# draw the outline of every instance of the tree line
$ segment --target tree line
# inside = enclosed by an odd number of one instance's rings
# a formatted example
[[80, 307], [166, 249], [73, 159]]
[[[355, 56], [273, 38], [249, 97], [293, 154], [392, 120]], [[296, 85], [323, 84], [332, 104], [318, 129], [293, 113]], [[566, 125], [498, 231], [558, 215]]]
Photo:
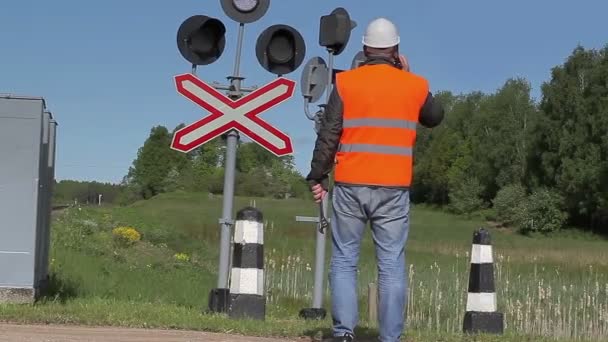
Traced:
[[53, 206], [74, 205], [78, 204], [83, 205], [99, 204], [100, 200], [102, 204], [105, 203], [115, 203], [122, 196], [123, 188], [120, 184], [103, 183], [92, 181], [84, 181], [63, 180], [54, 183], [53, 194]]
[[[413, 202], [437, 206], [461, 215], [482, 215], [500, 225], [514, 227], [523, 232], [548, 232], [558, 230], [568, 225], [608, 233], [608, 46], [597, 50], [577, 46], [564, 63], [551, 69], [551, 78], [541, 86], [541, 101], [532, 100], [530, 83], [524, 78], [509, 79], [494, 93], [474, 92], [458, 95], [447, 91], [435, 94], [447, 110], [444, 122], [434, 129], [419, 128], [415, 153], [414, 183], [411, 194]], [[107, 191], [119, 194], [108, 196], [120, 204], [153, 197], [160, 193], [182, 190], [222, 194], [223, 186], [225, 145], [222, 138], [218, 138], [187, 154], [170, 150], [172, 134], [184, 124], [171, 131], [163, 126], [154, 126], [120, 186]], [[282, 198], [310, 198], [308, 187], [302, 175], [295, 169], [293, 156], [278, 158], [255, 143], [240, 143], [237, 154], [236, 195]]]
[[541, 86], [542, 97], [539, 103], [532, 101], [529, 83], [524, 79], [510, 79], [493, 94], [477, 92], [456, 96], [448, 92], [437, 94], [446, 108], [446, 119], [441, 126], [432, 130], [421, 130], [417, 141], [413, 197], [415, 201], [439, 205], [459, 214], [470, 214], [485, 210], [487, 216], [502, 224], [517, 227], [521, 232], [540, 231], [555, 231], [567, 224], [608, 233], [608, 47], [598, 50], [586, 50], [578, 45], [563, 64], [552, 68], [550, 80]]
[[[137, 156], [123, 181], [125, 191], [122, 200], [127, 202], [142, 199], [147, 199], [160, 193], [176, 191], [184, 191], [207, 192], [213, 194], [222, 194], [224, 185], [224, 171], [225, 143], [221, 136], [188, 153], [183, 153], [169, 148], [173, 134], [185, 125], [181, 124], [171, 132], [164, 126], [153, 127], [147, 140], [139, 150]], [[277, 157], [256, 143], [240, 142], [237, 151], [235, 195], [240, 196], [273, 197], [278, 198], [301, 198], [309, 196], [307, 184], [296, 169], [293, 156]]]

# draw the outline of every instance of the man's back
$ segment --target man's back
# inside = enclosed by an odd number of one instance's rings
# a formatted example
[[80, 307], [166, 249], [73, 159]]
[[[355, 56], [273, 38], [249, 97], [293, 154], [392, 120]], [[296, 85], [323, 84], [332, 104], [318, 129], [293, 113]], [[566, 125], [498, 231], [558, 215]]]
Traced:
[[[415, 127], [420, 124], [426, 127], [435, 127], [443, 118], [443, 109], [435, 102], [425, 79], [413, 73], [400, 70], [387, 60], [379, 59], [369, 59], [366, 64], [355, 69], [336, 74], [336, 84], [327, 105], [313, 153], [310, 172], [306, 179], [313, 185], [322, 182], [327, 190], [327, 177], [336, 165], [336, 181], [352, 185], [362, 184], [373, 185], [390, 185], [402, 187], [410, 185], [412, 174], [406, 165], [411, 163], [411, 152], [416, 136]], [[390, 172], [389, 168], [398, 169], [401, 175], [392, 170], [394, 179], [388, 179], [380, 172], [368, 172], [361, 174], [361, 165], [368, 171], [374, 169], [365, 156], [372, 156], [373, 151], [354, 152], [352, 148], [370, 148], [369, 144], [360, 143], [364, 134], [366, 139], [373, 140], [381, 145], [404, 147], [398, 154], [376, 153], [376, 160], [384, 159], [375, 169]], [[388, 119], [378, 128], [369, 124], [371, 119], [384, 119]], [[348, 142], [352, 142], [350, 156], [345, 159]], [[349, 161], [354, 161], [355, 165], [344, 167]], [[385, 151], [396, 152], [389, 147]]]
[[[342, 72], [336, 75], [336, 85], [338, 93], [346, 105], [350, 103], [349, 99], [358, 99], [357, 104], [364, 105], [364, 108], [354, 108], [344, 107], [345, 112], [356, 110], [364, 111], [371, 115], [375, 115], [379, 104], [384, 107], [404, 105], [408, 108], [397, 108], [401, 113], [412, 112], [417, 122], [420, 109], [426, 98], [428, 91], [428, 82], [423, 78], [413, 73], [400, 70], [387, 63], [377, 64], [365, 65], [355, 69]], [[383, 115], [391, 115], [389, 112]]]
[[336, 155], [336, 170], [335, 179], [337, 184], [382, 186], [391, 187], [407, 187], [411, 184], [413, 158], [412, 154], [415, 141], [419, 114], [428, 94], [428, 83], [422, 78], [385, 63], [374, 65], [366, 65], [351, 71], [338, 74], [336, 81], [337, 93], [343, 102], [343, 128], [340, 139], [340, 147]]

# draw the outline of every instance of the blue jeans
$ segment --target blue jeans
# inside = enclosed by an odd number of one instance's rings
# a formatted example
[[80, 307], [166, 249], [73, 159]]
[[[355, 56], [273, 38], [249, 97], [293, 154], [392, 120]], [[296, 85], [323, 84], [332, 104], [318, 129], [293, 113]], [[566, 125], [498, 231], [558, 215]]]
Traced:
[[372, 235], [376, 250], [376, 258], [378, 270], [378, 313], [380, 342], [398, 342], [404, 329], [405, 309], [407, 302], [407, 269], [405, 263], [405, 248], [409, 231], [409, 212], [410, 206], [409, 191], [400, 189], [361, 187], [350, 187], [337, 185], [332, 192], [333, 213], [331, 222], [332, 236], [332, 253], [329, 277], [332, 301], [333, 334], [338, 337], [348, 333], [354, 334], [354, 329], [358, 322], [357, 269], [362, 237], [368, 222], [371, 223]]

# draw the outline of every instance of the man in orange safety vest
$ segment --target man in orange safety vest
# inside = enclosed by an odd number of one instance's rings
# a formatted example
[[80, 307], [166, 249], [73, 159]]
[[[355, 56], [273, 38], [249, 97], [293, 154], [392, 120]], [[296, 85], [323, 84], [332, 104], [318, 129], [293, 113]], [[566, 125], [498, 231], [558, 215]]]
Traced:
[[363, 40], [366, 61], [357, 68], [338, 73], [320, 125], [311, 163], [311, 170], [307, 177], [316, 202], [320, 202], [327, 193], [329, 175], [335, 166], [334, 180], [335, 184], [332, 193], [332, 252], [329, 279], [331, 289], [334, 342], [354, 342], [354, 329], [358, 323], [357, 270], [361, 241], [366, 225], [370, 222], [377, 256], [379, 305], [378, 314], [381, 342], [398, 342], [404, 329], [404, 314], [407, 296], [407, 270], [405, 262], [405, 247], [409, 231], [410, 188], [413, 175], [413, 153], [418, 123], [429, 128], [437, 126], [443, 119], [444, 112], [431, 93], [427, 80], [411, 72], [406, 58], [398, 53], [400, 40], [396, 26], [386, 18], [377, 18], [368, 25]]

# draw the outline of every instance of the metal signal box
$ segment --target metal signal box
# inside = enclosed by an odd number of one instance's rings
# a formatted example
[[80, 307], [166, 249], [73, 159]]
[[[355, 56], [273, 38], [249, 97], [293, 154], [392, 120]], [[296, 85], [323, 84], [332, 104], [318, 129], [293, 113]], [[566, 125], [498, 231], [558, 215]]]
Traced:
[[54, 180], [57, 124], [52, 115], [47, 109], [44, 98], [0, 94], [0, 303], [31, 303], [47, 287], [49, 279], [49, 265], [51, 202]]

